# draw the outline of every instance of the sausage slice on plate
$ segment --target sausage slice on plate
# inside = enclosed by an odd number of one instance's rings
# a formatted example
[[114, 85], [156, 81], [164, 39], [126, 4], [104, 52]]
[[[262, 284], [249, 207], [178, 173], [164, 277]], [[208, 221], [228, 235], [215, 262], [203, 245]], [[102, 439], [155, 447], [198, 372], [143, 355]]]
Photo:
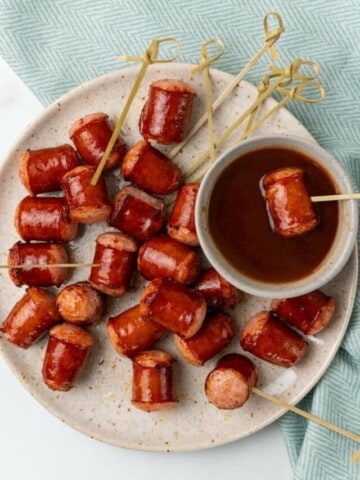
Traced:
[[241, 407], [247, 400], [252, 388], [256, 386], [258, 379], [258, 374], [256, 366], [245, 356], [237, 354], [230, 354], [221, 358], [214, 369], [210, 372], [206, 379], [205, 386], [205, 392], [208, 399], [213, 405], [220, 409], [233, 409]]

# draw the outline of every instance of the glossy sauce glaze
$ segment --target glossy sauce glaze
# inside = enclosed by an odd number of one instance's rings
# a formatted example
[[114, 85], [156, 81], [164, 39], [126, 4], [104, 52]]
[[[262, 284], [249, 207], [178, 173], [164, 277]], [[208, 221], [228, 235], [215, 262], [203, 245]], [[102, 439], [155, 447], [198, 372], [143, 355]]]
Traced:
[[304, 171], [306, 184], [311, 195], [324, 195], [337, 193], [336, 187], [326, 172], [310, 158], [300, 152], [277, 147], [272, 147], [249, 152], [233, 162], [227, 167], [219, 178], [212, 193], [209, 206], [209, 229], [215, 243], [224, 256], [238, 271], [247, 276], [261, 281], [277, 283], [296, 280], [305, 277], [317, 268], [330, 249], [335, 237], [338, 221], [338, 202], [315, 203], [315, 209], [319, 219], [318, 226], [305, 235], [291, 238], [283, 238], [273, 232], [266, 208], [266, 203], [259, 186], [263, 176], [273, 170], [286, 167], [299, 167]]

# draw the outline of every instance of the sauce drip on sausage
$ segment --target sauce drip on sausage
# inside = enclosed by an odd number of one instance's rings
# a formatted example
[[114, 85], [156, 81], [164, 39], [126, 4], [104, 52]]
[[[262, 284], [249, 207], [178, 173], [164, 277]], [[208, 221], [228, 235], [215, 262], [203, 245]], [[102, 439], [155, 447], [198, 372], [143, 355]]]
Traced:
[[286, 167], [299, 167], [305, 172], [305, 179], [310, 195], [324, 195], [337, 193], [334, 183], [323, 168], [301, 152], [277, 147], [251, 151], [237, 159], [229, 165], [218, 179], [211, 196], [209, 208], [209, 223], [210, 233], [221, 254], [239, 271], [248, 277], [267, 282], [277, 283], [292, 281], [305, 277], [318, 267], [330, 249], [334, 240], [338, 223], [338, 202], [327, 202], [315, 204], [315, 208], [320, 221], [317, 227], [305, 235], [292, 238], [282, 238], [274, 233], [270, 224], [265, 201], [260, 190], [259, 183], [263, 176], [274, 169]]

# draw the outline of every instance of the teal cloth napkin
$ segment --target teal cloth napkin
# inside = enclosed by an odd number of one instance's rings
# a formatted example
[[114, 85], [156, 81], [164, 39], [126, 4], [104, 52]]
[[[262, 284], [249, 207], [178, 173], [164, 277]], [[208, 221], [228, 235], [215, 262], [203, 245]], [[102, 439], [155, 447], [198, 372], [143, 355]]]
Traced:
[[[182, 62], [197, 62], [199, 58], [199, 44], [210, 37], [220, 37], [228, 48], [216, 66], [231, 73], [238, 73], [263, 42], [262, 15], [275, 9], [282, 15], [286, 31], [278, 43], [281, 65], [297, 57], [316, 59], [321, 69], [321, 79], [327, 91], [327, 101], [315, 106], [292, 104], [289, 108], [314, 136], [319, 143], [337, 157], [351, 175], [356, 189], [360, 191], [360, 120], [359, 116], [360, 68], [360, 0], [319, 0], [277, 1], [275, 6], [273, 1], [199, 0], [99, 0], [95, 1], [85, 0], [0, 0], [0, 53], [12, 68], [45, 105], [75, 86], [122, 66], [115, 58], [120, 53], [141, 54], [152, 38], [175, 36], [182, 44]], [[360, 432], [360, 296], [358, 295], [348, 332], [337, 355], [327, 372], [309, 395], [300, 403], [301, 407], [354, 432]], [[316, 480], [327, 479], [351, 480], [360, 478], [360, 465], [349, 464], [349, 456], [359, 445], [288, 412], [280, 421], [296, 479]], [[269, 61], [268, 56], [246, 78], [256, 84]]]

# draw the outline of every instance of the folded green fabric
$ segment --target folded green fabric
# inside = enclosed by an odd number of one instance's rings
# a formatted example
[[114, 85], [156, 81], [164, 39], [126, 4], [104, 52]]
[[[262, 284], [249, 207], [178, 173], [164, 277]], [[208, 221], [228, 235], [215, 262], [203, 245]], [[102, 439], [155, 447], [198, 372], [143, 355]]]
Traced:
[[[210, 37], [220, 37], [227, 46], [226, 52], [216, 66], [231, 73], [237, 73], [263, 42], [262, 16], [275, 8], [282, 15], [286, 31], [278, 43], [281, 65], [297, 57], [315, 59], [321, 67], [321, 79], [327, 91], [327, 101], [315, 106], [291, 104], [290, 110], [308, 129], [322, 146], [334, 154], [346, 168], [353, 180], [356, 190], [360, 190], [360, 122], [359, 118], [360, 64], [360, 4], [358, 0], [277, 1], [275, 7], [273, 1], [199, 0], [96, 0], [0, 0], [0, 54], [45, 105], [75, 86], [124, 65], [115, 59], [119, 53], [141, 54], [152, 38], [175, 36], [182, 44], [181, 62], [197, 62], [199, 58], [199, 44]], [[337, 356], [321, 380], [300, 406], [351, 431], [360, 432], [360, 298], [358, 294], [350, 326]], [[349, 463], [349, 456], [357, 447], [355, 443], [290, 413], [280, 421], [296, 479], [316, 480], [327, 479], [350, 480], [360, 478], [360, 466]], [[263, 59], [247, 78], [257, 84], [269, 57]]]

